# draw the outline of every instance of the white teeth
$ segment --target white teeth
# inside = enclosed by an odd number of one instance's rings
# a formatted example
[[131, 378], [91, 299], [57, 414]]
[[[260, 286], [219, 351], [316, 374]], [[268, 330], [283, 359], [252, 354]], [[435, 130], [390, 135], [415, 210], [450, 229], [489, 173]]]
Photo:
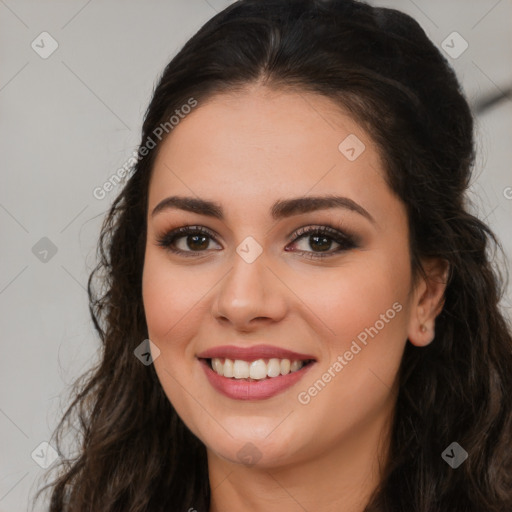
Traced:
[[235, 360], [234, 362], [233, 369], [234, 377], [238, 379], [249, 378], [250, 374], [249, 366], [248, 362], [241, 360]]
[[224, 366], [218, 358], [214, 358], [213, 360], [212, 358], [212, 364], [213, 368], [216, 372], [217, 373], [222, 376], [224, 375]]
[[268, 362], [268, 364], [266, 369], [266, 373], [268, 377], [276, 377], [280, 375], [281, 373], [281, 368], [279, 359], [273, 358]]
[[[229, 359], [226, 359], [223, 366], [223, 376], [230, 378], [234, 377], [234, 374], [233, 361]], [[217, 360], [222, 367], [222, 365], [220, 359], [217, 359]]]
[[290, 367], [290, 372], [292, 372], [296, 371], [302, 367], [303, 365], [304, 364], [300, 361], [294, 360], [296, 361], [292, 361]]
[[267, 361], [261, 359], [250, 362], [242, 360], [238, 360], [224, 359], [223, 363], [221, 358], [213, 358], [211, 361], [212, 368], [218, 374], [227, 378], [244, 379], [250, 378], [254, 380], [261, 380], [276, 377], [300, 370], [304, 366], [304, 362], [297, 360], [291, 361], [288, 359], [281, 359], [273, 358]]
[[261, 359], [251, 362], [249, 370], [251, 379], [259, 380], [267, 378], [267, 366], [264, 361]]

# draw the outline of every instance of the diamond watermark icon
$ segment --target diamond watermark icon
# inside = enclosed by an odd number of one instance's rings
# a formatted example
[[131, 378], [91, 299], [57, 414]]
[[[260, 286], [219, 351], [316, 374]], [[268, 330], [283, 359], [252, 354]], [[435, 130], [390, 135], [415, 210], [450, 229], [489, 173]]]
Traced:
[[48, 237], [42, 237], [32, 248], [32, 252], [42, 263], [46, 263], [50, 261], [57, 252], [57, 247]]
[[441, 456], [453, 469], [457, 469], [468, 457], [468, 453], [456, 442], [453, 442], [444, 450]]
[[446, 37], [441, 44], [442, 49], [452, 58], [455, 59], [459, 58], [467, 49], [469, 45], [467, 41], [463, 38], [461, 34], [455, 31]]
[[247, 466], [251, 466], [257, 463], [261, 459], [262, 455], [261, 451], [252, 443], [248, 442], [237, 452], [237, 457], [241, 463]]
[[350, 161], [354, 161], [364, 152], [365, 148], [365, 144], [354, 134], [349, 134], [338, 146], [339, 151]]
[[247, 263], [251, 263], [255, 261], [259, 257], [263, 251], [263, 249], [261, 246], [253, 237], [249, 236], [244, 239], [237, 247], [236, 251]]
[[34, 51], [43, 59], [49, 58], [57, 49], [59, 45], [57, 41], [47, 32], [43, 31], [32, 41], [31, 46]]
[[31, 457], [41, 468], [46, 469], [48, 468], [60, 457], [58, 453], [49, 443], [45, 441], [39, 444], [34, 450], [31, 454]]
[[160, 350], [151, 340], [147, 339], [140, 343], [134, 351], [135, 356], [146, 366], [151, 365], [160, 355]]

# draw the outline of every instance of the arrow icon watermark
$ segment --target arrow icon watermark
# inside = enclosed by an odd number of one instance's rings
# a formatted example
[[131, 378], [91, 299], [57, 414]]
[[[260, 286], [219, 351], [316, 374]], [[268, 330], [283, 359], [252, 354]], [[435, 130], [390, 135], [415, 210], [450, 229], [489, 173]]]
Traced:
[[349, 161], [354, 161], [364, 152], [365, 148], [365, 144], [354, 134], [350, 134], [339, 144], [338, 149]]

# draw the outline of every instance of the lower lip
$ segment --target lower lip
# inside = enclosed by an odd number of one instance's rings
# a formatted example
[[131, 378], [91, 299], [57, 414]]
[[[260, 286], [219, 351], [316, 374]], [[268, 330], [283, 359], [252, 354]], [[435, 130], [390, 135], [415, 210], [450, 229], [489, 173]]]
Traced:
[[314, 364], [314, 362], [308, 364], [301, 369], [291, 373], [258, 381], [248, 381], [224, 377], [213, 371], [206, 360], [202, 359], [199, 360], [211, 385], [220, 393], [230, 398], [240, 400], [258, 400], [267, 399], [281, 393], [295, 384], [305, 375]]

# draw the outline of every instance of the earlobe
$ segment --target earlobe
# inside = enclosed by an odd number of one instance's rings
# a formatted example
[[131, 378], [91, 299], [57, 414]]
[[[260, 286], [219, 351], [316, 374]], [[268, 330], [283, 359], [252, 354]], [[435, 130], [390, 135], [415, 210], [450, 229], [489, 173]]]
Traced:
[[435, 322], [436, 318], [443, 309], [445, 299], [444, 294], [448, 283], [449, 263], [445, 260], [437, 258], [423, 262], [423, 267], [426, 274], [420, 277], [416, 286], [409, 325], [408, 339], [414, 346], [425, 346], [431, 343], [435, 337]]

